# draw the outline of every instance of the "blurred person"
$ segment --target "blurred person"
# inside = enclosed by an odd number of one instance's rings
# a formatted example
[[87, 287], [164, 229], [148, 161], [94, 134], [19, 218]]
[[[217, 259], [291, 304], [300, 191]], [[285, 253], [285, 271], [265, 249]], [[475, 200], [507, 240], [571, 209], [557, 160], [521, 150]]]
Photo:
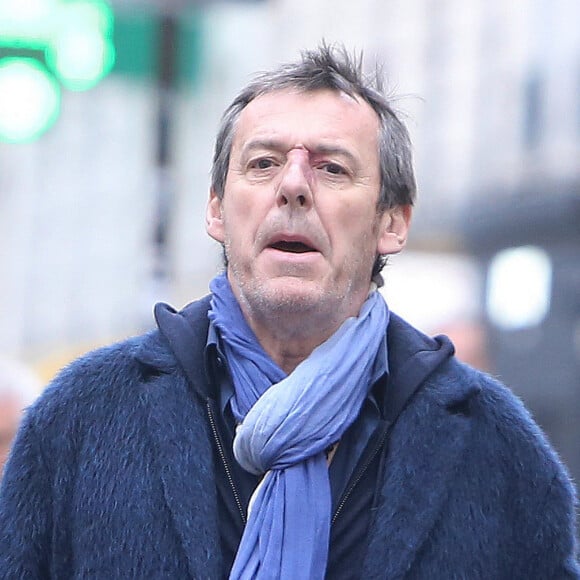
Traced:
[[416, 190], [408, 133], [381, 89], [380, 79], [363, 75], [361, 62], [342, 49], [323, 46], [294, 62], [260, 75], [242, 90], [225, 112], [216, 140], [206, 230], [224, 248], [225, 272], [212, 279], [209, 296], [178, 311], [162, 304], [155, 307], [156, 330], [86, 355], [61, 372], [27, 416], [17, 438], [0, 494], [0, 577], [5, 578], [278, 578], [282, 579], [401, 578], [576, 578], [573, 491], [564, 466], [521, 404], [503, 385], [455, 359], [452, 343], [444, 337], [429, 338], [392, 313], [377, 289], [386, 257], [400, 251], [406, 243]]
[[0, 478], [2, 475], [5, 463], [8, 456], [13, 439], [16, 434], [23, 412], [27, 406], [31, 404], [40, 392], [40, 382], [32, 371], [20, 364], [10, 360], [0, 359]]

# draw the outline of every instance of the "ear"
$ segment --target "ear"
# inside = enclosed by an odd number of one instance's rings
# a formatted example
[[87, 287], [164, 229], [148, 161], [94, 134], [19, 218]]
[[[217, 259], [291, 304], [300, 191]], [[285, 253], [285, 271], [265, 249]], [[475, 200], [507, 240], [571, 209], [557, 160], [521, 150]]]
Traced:
[[381, 255], [386, 255], [399, 253], [406, 244], [408, 234], [412, 215], [412, 205], [400, 205], [385, 211], [381, 217], [380, 222], [381, 229], [377, 245], [377, 253]]
[[221, 243], [224, 243], [225, 239], [224, 224], [222, 213], [222, 204], [221, 200], [216, 193], [214, 189], [210, 190], [210, 197], [206, 209], [206, 231], [212, 238]]

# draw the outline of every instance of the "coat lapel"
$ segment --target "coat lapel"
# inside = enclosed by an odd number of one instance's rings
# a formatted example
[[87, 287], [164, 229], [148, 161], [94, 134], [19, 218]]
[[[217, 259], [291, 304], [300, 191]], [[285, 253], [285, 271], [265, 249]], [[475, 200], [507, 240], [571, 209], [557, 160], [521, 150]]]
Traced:
[[207, 420], [200, 405], [195, 402], [183, 377], [176, 375], [166, 375], [156, 379], [148, 388], [147, 396], [149, 407], [149, 429], [156, 457], [156, 467], [161, 480], [165, 499], [186, 555], [191, 576], [195, 578], [206, 577], [219, 577], [220, 558], [219, 537], [217, 522], [217, 509], [212, 451], [206, 425]]
[[466, 446], [472, 423], [468, 416], [454, 410], [463, 408], [461, 403], [472, 395], [477, 389], [461, 386], [454, 389], [442, 389], [437, 384], [428, 382], [414, 403], [402, 414], [390, 437], [389, 448], [376, 516], [369, 534], [369, 548], [363, 578], [403, 578], [410, 569], [414, 559], [436, 521], [444, 505], [454, 472], [457, 468]]
[[148, 425], [156, 460], [155, 467], [161, 480], [164, 496], [186, 556], [191, 578], [218, 578], [221, 573], [221, 557], [213, 460], [213, 455], [203, 394], [208, 390], [201, 353], [205, 338], [201, 335], [191, 346], [193, 351], [199, 354], [195, 371], [196, 379], [195, 389], [189, 384], [165, 339], [155, 331], [136, 354], [144, 369], [143, 397], [148, 408]]

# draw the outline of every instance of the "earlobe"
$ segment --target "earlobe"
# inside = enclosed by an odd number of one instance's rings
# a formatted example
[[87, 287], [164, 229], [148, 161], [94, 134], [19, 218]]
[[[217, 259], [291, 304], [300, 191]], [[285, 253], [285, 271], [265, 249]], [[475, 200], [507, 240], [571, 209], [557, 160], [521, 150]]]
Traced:
[[221, 243], [224, 243], [225, 239], [224, 232], [224, 224], [222, 214], [222, 207], [221, 200], [213, 189], [210, 191], [210, 197], [206, 209], [206, 231], [212, 238]]
[[378, 243], [378, 254], [385, 255], [395, 254], [401, 251], [406, 244], [412, 213], [412, 207], [409, 205], [397, 206], [389, 210], [385, 211], [381, 219], [381, 227], [382, 233], [379, 238]]

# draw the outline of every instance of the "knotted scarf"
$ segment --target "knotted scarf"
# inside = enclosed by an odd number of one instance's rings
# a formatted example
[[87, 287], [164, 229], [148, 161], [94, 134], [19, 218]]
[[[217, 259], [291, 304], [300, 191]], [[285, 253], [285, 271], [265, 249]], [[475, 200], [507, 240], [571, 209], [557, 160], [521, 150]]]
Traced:
[[266, 354], [245, 319], [224, 273], [211, 280], [210, 288], [213, 294], [209, 316], [219, 331], [232, 376], [235, 393], [231, 401], [233, 414], [239, 424], [234, 441], [234, 454], [241, 467], [252, 473], [266, 475], [252, 496], [247, 522], [229, 579], [315, 580], [324, 578], [328, 555], [331, 509], [330, 485], [325, 450], [337, 441], [356, 418], [374, 380], [373, 369], [378, 349], [384, 337], [389, 314], [385, 301], [378, 292], [372, 291], [362, 307], [359, 316], [348, 318], [331, 337], [318, 347], [289, 376]]

